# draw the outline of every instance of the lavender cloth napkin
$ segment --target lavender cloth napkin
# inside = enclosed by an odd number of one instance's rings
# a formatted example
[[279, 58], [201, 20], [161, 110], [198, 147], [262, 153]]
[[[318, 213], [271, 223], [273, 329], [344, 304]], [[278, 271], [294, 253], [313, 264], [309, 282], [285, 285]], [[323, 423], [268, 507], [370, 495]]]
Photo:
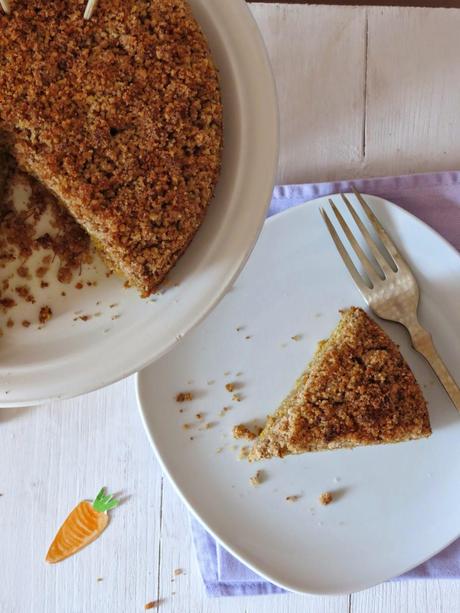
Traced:
[[[361, 192], [380, 196], [396, 203], [421, 219], [432, 227], [460, 251], [460, 171], [369, 179], [313, 184], [279, 186], [275, 187], [269, 211], [269, 216], [301, 203], [326, 195], [350, 190], [351, 182]], [[192, 518], [192, 531], [199, 565], [208, 595], [213, 596], [261, 595], [285, 592], [284, 590], [266, 581], [249, 569], [228, 552], [211, 537], [198, 521]], [[397, 579], [424, 578], [460, 578], [460, 538], [433, 558]]]

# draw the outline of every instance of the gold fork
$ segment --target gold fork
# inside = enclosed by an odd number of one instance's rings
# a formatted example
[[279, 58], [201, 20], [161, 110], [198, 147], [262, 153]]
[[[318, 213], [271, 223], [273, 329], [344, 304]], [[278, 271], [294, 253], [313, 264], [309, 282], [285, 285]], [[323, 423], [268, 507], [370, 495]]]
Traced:
[[378, 316], [384, 319], [397, 322], [405, 326], [411, 337], [413, 347], [426, 358], [446, 390], [456, 408], [460, 413], [460, 390], [435, 348], [430, 333], [422, 327], [417, 318], [417, 311], [419, 300], [419, 289], [416, 279], [389, 236], [359, 192], [352, 188], [357, 199], [390, 257], [388, 262], [356, 212], [346, 195], [341, 194], [342, 199], [364, 238], [378, 266], [372, 263], [363, 251], [334, 202], [329, 198], [329, 203], [344, 233], [367, 274], [367, 280], [359, 273], [348, 253], [334, 226], [322, 207], [320, 211], [337, 249], [344, 263], [369, 307]]

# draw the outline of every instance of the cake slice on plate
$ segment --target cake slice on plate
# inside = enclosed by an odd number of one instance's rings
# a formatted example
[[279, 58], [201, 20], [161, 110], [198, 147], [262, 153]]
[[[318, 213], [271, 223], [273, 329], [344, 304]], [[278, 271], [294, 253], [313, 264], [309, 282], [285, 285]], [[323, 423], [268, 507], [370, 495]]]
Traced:
[[378, 325], [360, 308], [352, 307], [343, 311], [339, 323], [327, 341], [320, 341], [316, 352], [308, 368], [299, 378], [295, 387], [285, 399], [273, 416], [269, 416], [249, 455], [250, 461], [314, 451], [386, 443], [393, 443], [430, 436], [431, 429], [426, 402], [413, 374], [396, 345]]

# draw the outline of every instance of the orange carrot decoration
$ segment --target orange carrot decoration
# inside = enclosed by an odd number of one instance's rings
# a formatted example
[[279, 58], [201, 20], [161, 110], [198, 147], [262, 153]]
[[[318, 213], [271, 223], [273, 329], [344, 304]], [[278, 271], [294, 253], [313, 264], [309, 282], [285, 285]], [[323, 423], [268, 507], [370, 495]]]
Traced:
[[104, 488], [102, 488], [93, 502], [85, 500], [80, 502], [72, 511], [68, 516], [57, 533], [49, 549], [45, 560], [50, 563], [56, 563], [63, 560], [81, 549], [92, 542], [101, 534], [108, 524], [109, 518], [107, 511], [112, 509], [118, 505], [119, 501], [110, 496], [104, 496]]

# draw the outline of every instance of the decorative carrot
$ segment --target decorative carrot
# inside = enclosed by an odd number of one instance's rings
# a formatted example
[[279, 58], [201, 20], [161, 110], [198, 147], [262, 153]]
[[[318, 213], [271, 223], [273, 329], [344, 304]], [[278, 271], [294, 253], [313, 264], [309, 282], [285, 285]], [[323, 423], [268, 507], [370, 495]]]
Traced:
[[108, 524], [109, 518], [107, 511], [112, 509], [118, 505], [119, 501], [110, 496], [104, 496], [104, 488], [101, 489], [92, 503], [86, 500], [82, 501], [73, 509], [64, 522], [57, 533], [49, 549], [45, 560], [50, 563], [56, 563], [63, 560], [81, 549], [92, 542], [101, 534]]

